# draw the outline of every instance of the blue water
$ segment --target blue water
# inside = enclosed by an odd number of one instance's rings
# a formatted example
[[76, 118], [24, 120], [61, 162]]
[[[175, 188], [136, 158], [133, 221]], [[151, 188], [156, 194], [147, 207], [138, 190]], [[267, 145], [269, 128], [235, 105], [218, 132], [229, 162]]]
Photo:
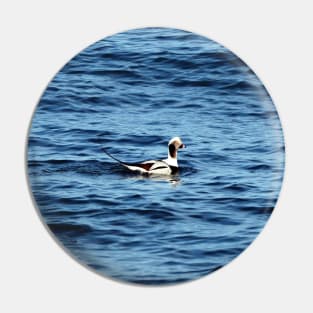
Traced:
[[[118, 34], [95, 43], [77, 55], [57, 73], [46, 89], [35, 111], [29, 132], [28, 151], [28, 166], [29, 182], [41, 216], [57, 239], [76, 259], [104, 276], [135, 283], [158, 285], [182, 282], [200, 277], [218, 269], [235, 258], [252, 242], [262, 229], [274, 208], [281, 186], [284, 168], [284, 141], [279, 118], [270, 97], [254, 73], [236, 56], [220, 45], [203, 37], [185, 31], [163, 28], [145, 28]], [[167, 157], [167, 143], [173, 136], [180, 136], [188, 148], [179, 151], [178, 160], [181, 168], [179, 174], [171, 177], [148, 178], [129, 172], [104, 154], [103, 147], [122, 160], [130, 162]]]

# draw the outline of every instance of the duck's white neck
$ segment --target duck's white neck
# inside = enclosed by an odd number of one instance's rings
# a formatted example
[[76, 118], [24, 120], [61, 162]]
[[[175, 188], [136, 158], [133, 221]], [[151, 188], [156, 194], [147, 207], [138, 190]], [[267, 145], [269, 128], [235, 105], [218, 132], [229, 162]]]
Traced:
[[164, 161], [168, 164], [172, 166], [178, 167], [177, 157], [177, 153], [176, 152], [176, 156], [175, 158], [171, 157], [170, 153], [168, 153], [168, 158], [165, 160]]

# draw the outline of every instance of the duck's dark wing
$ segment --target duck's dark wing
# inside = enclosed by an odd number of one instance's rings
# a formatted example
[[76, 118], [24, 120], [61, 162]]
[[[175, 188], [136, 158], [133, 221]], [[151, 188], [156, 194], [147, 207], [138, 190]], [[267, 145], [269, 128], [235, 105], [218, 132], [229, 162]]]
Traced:
[[172, 169], [171, 168], [166, 162], [159, 160], [149, 160], [151, 161], [147, 161], [139, 163], [123, 163], [121, 164], [133, 171], [138, 171], [142, 173], [155, 174], [164, 175], [168, 175], [172, 173]]
[[157, 160], [159, 161], [155, 161], [155, 162], [151, 167], [149, 171], [150, 174], [163, 175], [170, 175], [172, 172], [171, 166], [168, 164], [163, 160]]
[[142, 169], [148, 172], [153, 166], [156, 163], [154, 162], [147, 162], [142, 163], [125, 163], [123, 164], [129, 168], [130, 167], [136, 167], [140, 169]]

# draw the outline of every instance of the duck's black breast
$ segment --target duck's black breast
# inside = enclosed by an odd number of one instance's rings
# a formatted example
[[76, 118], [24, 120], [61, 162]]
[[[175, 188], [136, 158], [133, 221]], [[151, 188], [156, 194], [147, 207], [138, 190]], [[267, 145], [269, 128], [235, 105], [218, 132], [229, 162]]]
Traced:
[[178, 167], [169, 165], [171, 170], [172, 175], [173, 174], [177, 174], [178, 172]]

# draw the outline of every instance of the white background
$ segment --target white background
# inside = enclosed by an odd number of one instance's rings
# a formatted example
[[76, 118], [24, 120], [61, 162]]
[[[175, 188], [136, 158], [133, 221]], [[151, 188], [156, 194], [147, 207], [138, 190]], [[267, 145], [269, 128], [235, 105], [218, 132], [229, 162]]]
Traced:
[[[312, 31], [313, 27], [311, 1], [188, 1], [66, 1], [2, 1], [0, 7], [0, 19], [1, 131], [1, 225], [0, 230], [1, 268], [0, 279], [1, 293], [0, 312], [225, 312], [313, 312], [312, 293], [313, 272], [312, 181], [312, 68]], [[282, 192], [275, 211], [262, 233], [246, 251], [227, 266], [213, 274], [199, 280], [172, 287], [139, 287], [120, 283], [103, 278], [81, 266], [64, 252], [49, 235], [40, 221], [32, 203], [26, 181], [24, 156], [26, 136], [31, 116], [42, 93], [52, 77], [70, 58], [89, 45], [106, 36], [132, 28], [146, 26], [165, 26], [186, 29], [206, 36], [226, 46], [243, 59], [257, 74], [268, 89], [280, 114], [285, 134], [287, 153], [287, 167]]]

